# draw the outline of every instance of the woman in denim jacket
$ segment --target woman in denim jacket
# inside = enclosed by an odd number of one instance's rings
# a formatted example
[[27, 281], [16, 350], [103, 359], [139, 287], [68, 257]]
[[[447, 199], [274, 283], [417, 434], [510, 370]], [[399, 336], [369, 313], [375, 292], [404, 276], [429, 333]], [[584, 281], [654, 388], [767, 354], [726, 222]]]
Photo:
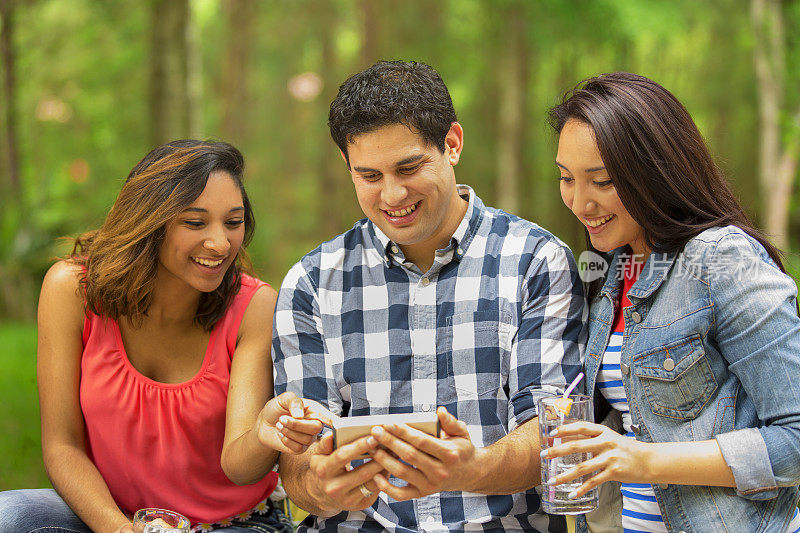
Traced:
[[555, 479], [560, 484], [585, 475], [583, 484], [573, 493], [576, 497], [605, 482], [622, 482], [621, 526], [627, 531], [746, 532], [800, 531], [797, 507], [800, 478], [800, 329], [795, 282], [784, 272], [778, 252], [746, 217], [685, 108], [667, 90], [647, 78], [627, 73], [613, 73], [585, 80], [551, 111], [551, 122], [560, 136], [556, 163], [560, 170], [562, 199], [585, 226], [596, 259], [607, 261], [608, 271], [590, 285], [590, 316], [586, 363], [587, 388], [597, 402], [621, 414], [626, 437], [600, 424], [574, 423], [557, 432], [566, 442], [545, 455], [551, 458], [577, 452], [591, 452], [594, 457]]

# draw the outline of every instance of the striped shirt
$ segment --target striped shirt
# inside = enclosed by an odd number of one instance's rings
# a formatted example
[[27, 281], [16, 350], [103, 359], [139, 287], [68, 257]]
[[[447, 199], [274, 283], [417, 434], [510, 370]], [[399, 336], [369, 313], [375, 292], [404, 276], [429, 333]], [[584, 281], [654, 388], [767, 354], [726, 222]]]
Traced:
[[[623, 502], [622, 523], [624, 533], [633, 532], [666, 532], [658, 503], [651, 485], [638, 483], [622, 483], [621, 488]], [[603, 395], [622, 416], [623, 425], [627, 437], [636, 438], [630, 429], [632, 423], [625, 391], [622, 382], [622, 376], [620, 366], [620, 357], [623, 338], [623, 332], [613, 331], [611, 335], [597, 376], [597, 386]]]
[[[632, 420], [625, 390], [623, 386], [620, 359], [624, 336], [624, 321], [622, 317], [622, 308], [632, 305], [626, 294], [636, 280], [643, 264], [630, 262], [625, 265], [621, 303], [617, 311], [612, 332], [599, 369], [597, 379], [597, 387], [609, 403], [620, 412], [626, 436], [630, 438], [636, 438], [631, 430]], [[641, 483], [621, 483], [623, 505], [622, 514], [623, 533], [641, 532], [662, 533], [667, 531], [651, 484]]]
[[[537, 225], [484, 205], [469, 188], [461, 186], [459, 193], [470, 201], [467, 211], [448, 246], [436, 252], [433, 265], [425, 274], [405, 259], [400, 248], [367, 219], [357, 222], [353, 228], [307, 254], [286, 276], [279, 295], [274, 322], [273, 349], [277, 394], [287, 390], [324, 404], [341, 416], [431, 411], [442, 405], [466, 424], [472, 441], [479, 448], [493, 443], [536, 415], [535, 401], [571, 381], [580, 371], [585, 302], [574, 259], [566, 246]], [[550, 531], [564, 526], [563, 518], [542, 514], [538, 493], [533, 489], [513, 495], [488, 495], [459, 492], [443, 492], [400, 503], [381, 493], [373, 506], [359, 512], [343, 512], [329, 519], [318, 518], [299, 531], [359, 530], [364, 531]]]

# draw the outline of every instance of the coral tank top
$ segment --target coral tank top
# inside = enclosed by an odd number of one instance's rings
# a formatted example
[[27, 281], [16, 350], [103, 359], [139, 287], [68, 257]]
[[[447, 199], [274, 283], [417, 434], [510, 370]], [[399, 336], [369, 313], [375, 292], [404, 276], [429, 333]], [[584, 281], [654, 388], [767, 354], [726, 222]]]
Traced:
[[146, 506], [166, 508], [185, 514], [194, 524], [218, 522], [252, 509], [269, 495], [277, 484], [277, 474], [272, 472], [258, 482], [247, 486], [237, 486], [228, 479], [221, 467], [221, 454], [224, 436], [227, 395], [232, 359], [236, 345], [238, 330], [246, 308], [255, 292], [266, 283], [243, 274], [242, 286], [225, 315], [213, 328], [201, 368], [193, 378], [183, 383], [167, 384], [154, 381], [139, 373], [128, 360], [118, 324], [113, 320], [87, 312], [83, 333], [84, 349], [81, 364], [80, 402], [86, 426], [88, 454], [104, 478], [113, 497], [122, 510], [131, 513]]

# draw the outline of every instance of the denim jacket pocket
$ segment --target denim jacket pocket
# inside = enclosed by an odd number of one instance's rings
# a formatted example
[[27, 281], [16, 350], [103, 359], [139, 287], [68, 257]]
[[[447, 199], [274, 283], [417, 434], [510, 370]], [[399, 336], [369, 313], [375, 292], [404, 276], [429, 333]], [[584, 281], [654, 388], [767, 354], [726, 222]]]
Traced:
[[632, 358], [634, 374], [640, 379], [642, 388], [654, 414], [675, 419], [694, 419], [713, 396], [718, 386], [703, 347], [700, 335], [694, 335], [636, 355]]
[[501, 384], [504, 355], [508, 348], [511, 318], [509, 313], [492, 311], [478, 311], [458, 314], [448, 318], [444, 330], [440, 332], [441, 347], [445, 349], [448, 375], [452, 376], [454, 388], [458, 391], [458, 398], [479, 397], [496, 394]]

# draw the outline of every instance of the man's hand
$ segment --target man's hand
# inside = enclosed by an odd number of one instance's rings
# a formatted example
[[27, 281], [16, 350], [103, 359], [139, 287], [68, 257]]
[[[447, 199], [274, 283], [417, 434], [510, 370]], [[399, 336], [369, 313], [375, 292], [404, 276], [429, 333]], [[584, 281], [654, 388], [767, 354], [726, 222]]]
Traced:
[[[372, 428], [372, 434], [382, 447], [371, 452], [374, 462], [380, 464], [386, 472], [376, 474], [373, 479], [378, 489], [398, 501], [408, 500], [443, 491], [454, 490], [469, 490], [469, 484], [479, 477], [477, 456], [481, 452], [471, 442], [466, 425], [448, 413], [443, 406], [437, 410], [440, 426], [445, 435], [438, 439], [404, 424], [394, 424]], [[407, 482], [406, 486], [398, 487], [388, 482], [389, 474]]]
[[377, 461], [369, 461], [355, 468], [351, 467], [351, 462], [373, 451], [379, 445], [372, 436], [363, 437], [334, 451], [332, 434], [324, 436], [310, 451], [312, 454], [309, 462], [310, 472], [315, 478], [309, 490], [314, 492], [319, 506], [324, 510], [334, 514], [345, 510], [352, 511], [361, 510], [371, 506], [376, 501], [379, 491], [372, 478], [384, 469]]

